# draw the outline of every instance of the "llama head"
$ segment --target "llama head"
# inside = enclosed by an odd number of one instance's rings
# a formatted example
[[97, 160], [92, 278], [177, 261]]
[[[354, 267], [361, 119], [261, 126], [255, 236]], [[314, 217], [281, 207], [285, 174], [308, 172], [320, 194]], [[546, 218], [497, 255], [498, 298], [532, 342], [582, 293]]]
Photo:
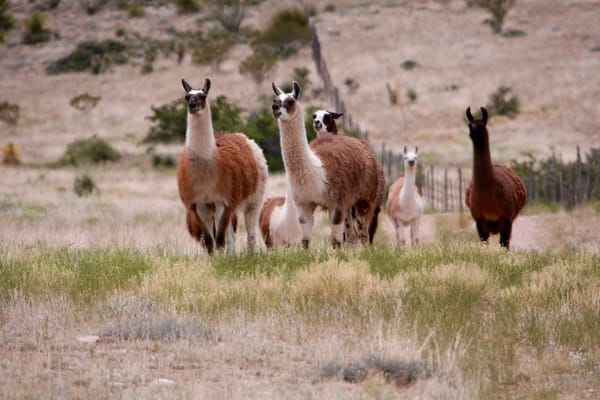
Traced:
[[317, 110], [313, 115], [313, 126], [317, 134], [320, 135], [326, 133], [330, 133], [337, 134], [337, 128], [335, 120], [343, 115], [343, 113], [339, 113], [323, 110]]
[[193, 89], [189, 83], [182, 77], [182, 84], [185, 91], [185, 99], [188, 105], [188, 111], [193, 114], [197, 113], [206, 109], [207, 103], [206, 99], [211, 85], [211, 81], [207, 78], [202, 89]]
[[300, 96], [300, 85], [295, 81], [292, 82], [292, 93], [286, 93], [272, 82], [272, 87], [276, 95], [272, 105], [272, 110], [274, 118], [284, 120], [288, 120], [292, 118], [300, 108], [298, 105], [298, 101]]
[[416, 146], [414, 151], [408, 151], [407, 147], [405, 145], [404, 150], [404, 165], [406, 169], [414, 170], [416, 168], [418, 159], [418, 146]]
[[487, 110], [483, 107], [480, 108], [481, 112], [481, 119], [477, 120], [472, 115], [469, 107], [466, 111], [466, 115], [468, 122], [469, 134], [470, 138], [474, 141], [479, 140], [482, 138], [487, 137], [487, 129], [486, 127], [488, 116]]

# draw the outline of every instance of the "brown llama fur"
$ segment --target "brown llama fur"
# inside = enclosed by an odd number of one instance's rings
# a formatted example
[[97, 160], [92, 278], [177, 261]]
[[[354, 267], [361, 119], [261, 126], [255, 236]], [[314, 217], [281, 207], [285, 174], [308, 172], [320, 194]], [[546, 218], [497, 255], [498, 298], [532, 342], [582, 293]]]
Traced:
[[210, 107], [206, 97], [211, 82], [207, 79], [203, 90], [193, 90], [186, 81], [182, 80], [188, 103], [188, 123], [186, 135], [186, 145], [182, 152], [178, 166], [177, 179], [180, 197], [186, 208], [186, 222], [190, 235], [201, 242], [211, 254], [215, 246], [220, 249], [228, 240], [228, 250], [233, 250], [233, 232], [237, 226], [236, 213], [241, 210], [244, 214], [248, 239], [248, 246], [253, 247], [260, 208], [264, 192], [267, 175], [266, 162], [259, 147], [242, 133], [213, 134]]
[[479, 236], [482, 241], [487, 241], [490, 234], [500, 234], [500, 244], [509, 249], [513, 222], [527, 201], [527, 190], [520, 178], [509, 168], [503, 165], [492, 163], [489, 145], [489, 134], [486, 126], [488, 114], [486, 109], [481, 107], [482, 118], [478, 120], [474, 119], [468, 107], [466, 112], [470, 137], [473, 143], [473, 175], [472, 180], [466, 190], [465, 201], [475, 222]]

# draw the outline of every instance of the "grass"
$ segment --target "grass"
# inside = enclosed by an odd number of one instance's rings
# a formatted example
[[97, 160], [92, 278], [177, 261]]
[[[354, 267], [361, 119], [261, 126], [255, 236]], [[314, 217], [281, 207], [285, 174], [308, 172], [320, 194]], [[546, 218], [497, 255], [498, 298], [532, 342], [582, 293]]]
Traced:
[[[106, 310], [105, 302], [123, 295], [144, 300], [151, 304], [146, 311], [109, 314], [102, 336], [120, 340], [148, 340], [156, 342], [178, 340], [215, 340], [218, 336], [212, 326], [244, 316], [248, 321], [274, 318], [292, 329], [320, 330], [326, 327], [344, 330], [351, 326], [354, 334], [367, 340], [374, 325], [395, 331], [421, 344], [421, 367], [443, 381], [449, 362], [455, 363], [467, 386], [473, 387], [478, 397], [496, 397], [510, 393], [527, 396], [532, 382], [543, 384], [549, 378], [561, 381], [572, 374], [594, 374], [599, 359], [600, 333], [600, 256], [569, 251], [558, 254], [507, 251], [475, 243], [449, 243], [410, 250], [383, 247], [343, 251], [301, 251], [293, 249], [202, 258], [131, 249], [4, 248], [0, 263], [1, 304], [48, 302], [63, 297], [76, 307]], [[425, 379], [408, 360], [390, 358], [380, 353], [372, 356], [369, 362], [350, 362], [347, 367], [333, 368], [346, 380], [372, 386], [374, 381], [365, 378], [370, 371], [378, 371], [389, 377], [380, 381], [381, 385]], [[556, 388], [557, 394], [569, 392], [576, 384], [565, 381]], [[399, 375], [386, 371], [386, 364], [410, 371]], [[557, 367], [542, 374], [531, 365], [547, 365]], [[336, 376], [327, 372], [338, 360], [329, 360], [331, 365], [321, 368], [320, 375]], [[174, 316], [157, 315], [157, 309], [172, 310]], [[580, 362], [571, 362], [572, 354], [579, 354]]]

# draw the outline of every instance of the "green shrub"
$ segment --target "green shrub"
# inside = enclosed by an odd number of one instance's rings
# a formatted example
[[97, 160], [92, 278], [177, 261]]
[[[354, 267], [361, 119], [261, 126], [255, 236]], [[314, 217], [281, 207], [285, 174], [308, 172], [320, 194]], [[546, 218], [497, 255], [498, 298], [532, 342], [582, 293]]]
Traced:
[[415, 90], [411, 88], [407, 90], [407, 97], [410, 102], [413, 103], [417, 100], [418, 96]]
[[51, 33], [45, 26], [45, 19], [42, 13], [36, 12], [24, 21], [23, 43], [30, 45], [46, 42], [50, 40]]
[[10, 125], [15, 125], [18, 123], [20, 111], [19, 105], [11, 103], [5, 101], [0, 103], [0, 120]]
[[274, 56], [263, 47], [254, 48], [254, 52], [240, 64], [239, 71], [242, 74], [247, 74], [251, 76], [257, 84], [261, 84], [274, 67], [277, 60], [275, 56]]
[[308, 14], [304, 11], [298, 8], [288, 8], [277, 13], [270, 22], [268, 27], [263, 31], [258, 33], [251, 45], [256, 53], [260, 48], [275, 57], [285, 59], [297, 53], [299, 49], [309, 44], [311, 37], [311, 32], [308, 23]]
[[0, 0], [0, 43], [4, 41], [6, 37], [7, 32], [15, 25], [15, 21], [13, 17], [7, 13], [10, 6], [10, 0]]
[[217, 70], [221, 63], [225, 60], [231, 49], [235, 43], [235, 38], [228, 32], [212, 30], [207, 36], [201, 40], [200, 44], [196, 44], [192, 53], [192, 62], [203, 65], [208, 65], [212, 64]]
[[418, 64], [416, 61], [410, 60], [406, 60], [401, 64], [403, 69], [407, 70], [411, 70], [416, 68], [417, 66], [418, 68]]
[[520, 112], [520, 100], [516, 95], [509, 98], [507, 97], [511, 91], [511, 87], [500, 86], [497, 91], [491, 94], [489, 98], [489, 102], [486, 107], [491, 115], [504, 115], [513, 118]]
[[89, 175], [85, 174], [76, 177], [74, 182], [73, 189], [76, 194], [80, 197], [84, 197], [90, 195], [97, 188], [95, 183]]
[[75, 108], [81, 111], [86, 111], [92, 108], [94, 108], [101, 99], [101, 96], [92, 96], [87, 93], [83, 93], [85, 94], [78, 95], [74, 97], [70, 100], [70, 105]]
[[158, 168], [172, 168], [176, 166], [177, 164], [174, 157], [170, 155], [164, 155], [156, 153], [153, 153], [151, 158], [152, 166]]
[[133, 3], [128, 6], [127, 11], [129, 17], [136, 18], [144, 16], [144, 9], [141, 4], [137, 3]]
[[78, 165], [88, 163], [97, 163], [107, 161], [118, 161], [121, 157], [120, 153], [118, 152], [104, 140], [100, 138], [90, 138], [77, 140], [69, 144], [64, 154], [59, 161], [59, 165]]
[[49, 64], [45, 71], [49, 74], [55, 74], [71, 72], [80, 72], [88, 70], [94, 73], [100, 73], [106, 71], [113, 64], [124, 64], [128, 61], [127, 46], [122, 42], [110, 39], [102, 41], [98, 42], [93, 40], [80, 42], [75, 50], [68, 55], [60, 59]]
[[143, 143], [160, 143], [183, 142], [185, 138], [187, 119], [187, 108], [185, 102], [181, 100], [175, 100], [170, 103], [157, 107], [152, 106], [151, 108], [153, 115], [145, 117], [154, 123], [147, 135], [143, 140]]

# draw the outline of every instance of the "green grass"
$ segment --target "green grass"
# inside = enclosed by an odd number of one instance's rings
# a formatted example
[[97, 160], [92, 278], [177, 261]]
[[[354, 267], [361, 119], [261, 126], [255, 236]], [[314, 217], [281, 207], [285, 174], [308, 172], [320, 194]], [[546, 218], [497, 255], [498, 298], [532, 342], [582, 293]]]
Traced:
[[[145, 299], [152, 303], [212, 323], [242, 314], [248, 317], [276, 315], [316, 329], [321, 325], [347, 327], [359, 331], [375, 324], [399, 331], [421, 343], [423, 359], [434, 374], [442, 368], [449, 354], [454, 357], [466, 381], [474, 383], [483, 397], [496, 397], [508, 387], [530, 378], [526, 360], [541, 363], [545, 360], [579, 351], [585, 362], [576, 369], [591, 374], [598, 361], [600, 345], [600, 256], [569, 251], [556, 254], [505, 250], [475, 243], [420, 247], [410, 250], [382, 247], [344, 251], [306, 251], [292, 249], [197, 258], [156, 251], [144, 253], [129, 249], [88, 249], [40, 248], [2, 249], [0, 260], [0, 293], [3, 302], [44, 300], [54, 296], [65, 296], [77, 304], [91, 305], [123, 293]], [[181, 337], [200, 330], [175, 320], [138, 323], [134, 321], [109, 328], [111, 335], [118, 337]], [[557, 367], [556, 378], [561, 378], [561, 369]]]

